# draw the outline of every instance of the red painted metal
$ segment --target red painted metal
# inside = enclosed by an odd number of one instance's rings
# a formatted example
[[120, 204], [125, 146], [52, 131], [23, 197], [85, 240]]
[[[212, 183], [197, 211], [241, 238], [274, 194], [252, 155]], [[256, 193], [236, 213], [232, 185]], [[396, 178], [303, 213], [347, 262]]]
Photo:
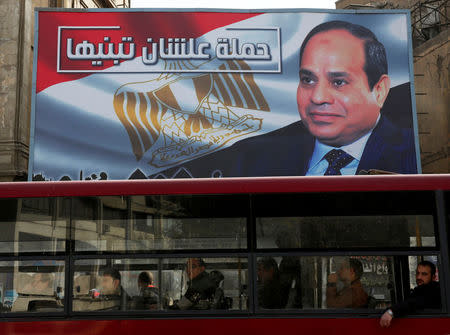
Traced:
[[188, 179], [144, 180], [104, 181], [72, 181], [0, 183], [0, 198], [15, 197], [33, 197], [123, 195], [168, 194], [216, 194], [249, 193], [282, 193], [305, 192], [336, 192], [359, 191], [398, 191], [421, 190], [450, 190], [450, 173], [440, 175], [384, 175], [362, 176], [331, 176], [309, 177], [260, 177], [256, 178]]
[[41, 335], [45, 334], [58, 335], [73, 335], [77, 334], [90, 335], [106, 334], [111, 335], [140, 334], [189, 335], [246, 335], [255, 334], [260, 335], [293, 334], [317, 335], [321, 334], [332, 335], [340, 334], [345, 335], [412, 335], [417, 334], [448, 335], [450, 331], [450, 318], [424, 318], [394, 319], [390, 328], [380, 328], [378, 318], [342, 318], [338, 319], [328, 318], [293, 318], [273, 319], [269, 318], [233, 319], [207, 319], [127, 320], [89, 320], [14, 322], [0, 322], [0, 334], [17, 335]]

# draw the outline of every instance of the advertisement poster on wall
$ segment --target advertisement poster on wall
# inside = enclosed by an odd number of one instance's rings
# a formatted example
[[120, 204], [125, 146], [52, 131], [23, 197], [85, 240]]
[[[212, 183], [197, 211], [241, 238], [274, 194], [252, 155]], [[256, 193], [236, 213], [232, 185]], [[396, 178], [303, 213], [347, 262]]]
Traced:
[[36, 23], [30, 165], [30, 180], [80, 180], [281, 176], [353, 175], [375, 170], [406, 174], [421, 173], [415, 110], [409, 13], [403, 10], [346, 11], [342, 10], [158, 10], [85, 10], [57, 11], [42, 8], [36, 12]]

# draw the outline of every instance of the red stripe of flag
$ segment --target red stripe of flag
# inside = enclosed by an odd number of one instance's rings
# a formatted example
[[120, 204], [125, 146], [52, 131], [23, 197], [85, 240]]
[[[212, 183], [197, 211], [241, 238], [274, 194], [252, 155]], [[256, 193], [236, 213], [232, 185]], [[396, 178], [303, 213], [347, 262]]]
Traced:
[[[256, 16], [261, 13], [235, 13], [201, 12], [97, 12], [56, 12], [44, 11], [39, 13], [38, 61], [36, 89], [36, 93], [56, 84], [79, 79], [89, 75], [89, 73], [57, 73], [57, 60], [58, 26], [121, 26], [120, 30], [97, 31], [89, 30], [76, 30], [75, 34], [65, 31], [65, 36], [76, 36], [75, 44], [85, 40], [102, 40], [104, 36], [110, 36], [112, 42], [120, 40], [122, 36], [130, 36], [134, 38], [133, 42], [136, 44], [136, 57], [141, 56], [142, 46], [148, 46], [147, 38], [151, 37], [154, 41], [158, 41], [160, 37], [168, 38], [175, 37], [196, 38], [212, 30]], [[103, 67], [97, 67], [93, 69], [104, 69], [112, 66], [112, 61], [105, 61]], [[62, 55], [65, 55], [65, 48], [62, 48]]]

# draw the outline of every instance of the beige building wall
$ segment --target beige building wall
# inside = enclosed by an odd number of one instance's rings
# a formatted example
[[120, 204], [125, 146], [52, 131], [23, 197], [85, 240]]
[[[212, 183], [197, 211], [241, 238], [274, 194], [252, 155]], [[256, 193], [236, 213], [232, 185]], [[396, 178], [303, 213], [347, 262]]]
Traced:
[[449, 74], [450, 64], [450, 60], [449, 56], [450, 50], [450, 30], [448, 29], [437, 36], [414, 49], [414, 64], [416, 95], [416, 101], [419, 127], [422, 167], [424, 173], [450, 172], [449, 158], [450, 146], [449, 136], [450, 134], [450, 78]]
[[[439, 16], [440, 30], [439, 34], [424, 42], [416, 37], [416, 29], [414, 43], [415, 47], [413, 51], [416, 107], [419, 130], [421, 160], [423, 173], [450, 173], [450, 110], [449, 71], [450, 67], [449, 52], [449, 22], [444, 17], [450, 18], [450, 5], [448, 1], [434, 1], [426, 6], [442, 5], [440, 11], [443, 15]], [[425, 0], [381, 0], [376, 1], [358, 0], [340, 0], [335, 3], [337, 9], [373, 9], [377, 8], [414, 9], [420, 1], [424, 4]], [[426, 15], [426, 9], [421, 13], [415, 11], [412, 15], [412, 24], [419, 20], [420, 15]], [[414, 26], [419, 30], [425, 26], [417, 22]]]
[[28, 167], [32, 79], [32, 68], [34, 33], [34, 8], [39, 7], [84, 8], [118, 8], [129, 7], [129, 0], [0, 0], [0, 181], [27, 180]]
[[32, 32], [32, 1], [2, 0], [0, 4], [0, 123], [0, 181], [24, 178], [27, 172], [29, 145], [29, 124], [31, 97], [31, 85], [32, 69], [31, 64], [32, 50], [31, 46]]

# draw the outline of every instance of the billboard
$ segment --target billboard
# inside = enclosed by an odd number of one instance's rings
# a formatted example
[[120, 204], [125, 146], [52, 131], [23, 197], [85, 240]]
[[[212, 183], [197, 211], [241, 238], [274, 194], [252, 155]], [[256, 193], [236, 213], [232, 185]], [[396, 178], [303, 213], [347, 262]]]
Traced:
[[339, 11], [335, 10], [209, 10], [195, 11], [182, 9], [169, 11], [127, 10], [87, 10], [57, 11], [45, 9], [36, 12], [34, 75], [29, 178], [35, 180], [174, 178], [328, 175], [354, 175], [373, 169], [402, 173], [421, 173], [414, 99], [409, 12], [402, 10]]

